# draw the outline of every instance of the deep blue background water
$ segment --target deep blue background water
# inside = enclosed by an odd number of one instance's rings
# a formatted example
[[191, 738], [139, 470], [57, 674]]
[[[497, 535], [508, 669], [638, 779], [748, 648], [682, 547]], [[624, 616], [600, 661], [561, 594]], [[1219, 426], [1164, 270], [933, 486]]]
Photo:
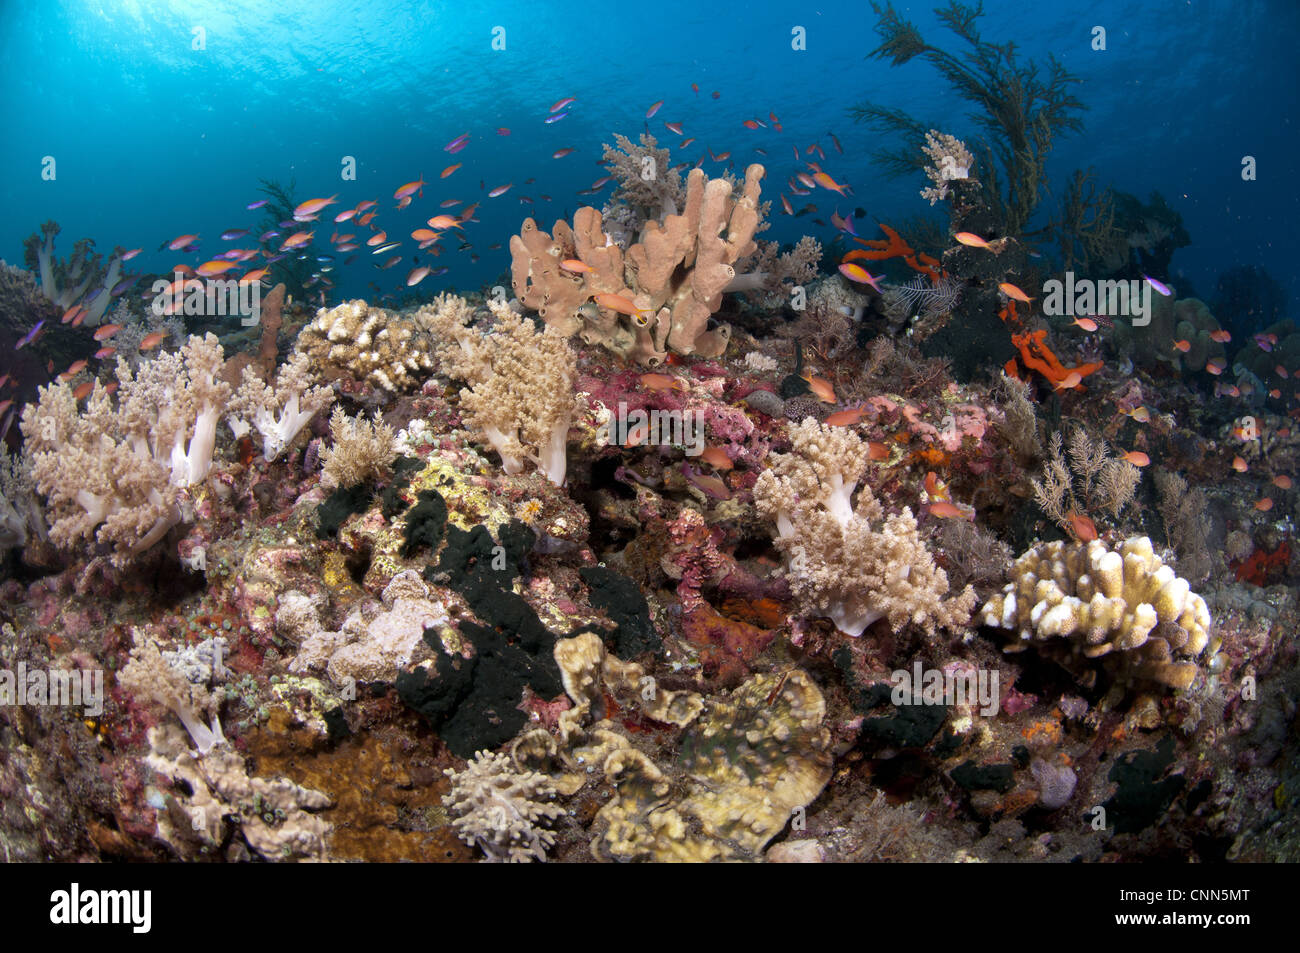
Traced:
[[[862, 204], [884, 222], [925, 211], [920, 179], [886, 179], [868, 158], [876, 138], [847, 118], [846, 107], [864, 96], [900, 107], [957, 136], [971, 131], [965, 104], [952, 100], [940, 78], [920, 59], [899, 68], [863, 57], [876, 43], [870, 6], [862, 2], [748, 2], [705, 13], [693, 2], [581, 2], [403, 3], [386, 0], [57, 0], [24, 3], [0, 0], [0, 56], [6, 116], [0, 127], [0, 258], [20, 263], [22, 239], [50, 217], [62, 224], [61, 255], [81, 236], [93, 237], [101, 248], [144, 246], [132, 269], [165, 270], [180, 257], [157, 246], [182, 232], [202, 235], [203, 260], [226, 247], [221, 230], [255, 226], [258, 178], [296, 180], [299, 198], [342, 194], [318, 227], [318, 239], [333, 231], [332, 214], [367, 197], [381, 200], [377, 224], [405, 240], [447, 198], [484, 202], [467, 235], [483, 259], [475, 266], [453, 247], [433, 264], [453, 267], [446, 277], [426, 280], [420, 291], [491, 283], [509, 266], [504, 246], [527, 214], [546, 227], [590, 200], [574, 195], [602, 175], [599, 147], [617, 131], [636, 138], [651, 102], [666, 100], [648, 127], [662, 142], [679, 141], [662, 123], [679, 120], [697, 143], [673, 155], [693, 161], [707, 148], [768, 165], [765, 194], [770, 199], [796, 168], [790, 145], [824, 144], [827, 171], [856, 190], [840, 211]], [[1300, 176], [1296, 114], [1300, 1], [1104, 0], [1085, 3], [988, 2], [982, 30], [989, 39], [1015, 39], [1026, 58], [1054, 53], [1083, 80], [1076, 94], [1089, 106], [1084, 133], [1059, 140], [1051, 167], [1058, 192], [1071, 168], [1093, 166], [1100, 180], [1141, 196], [1158, 189], [1183, 216], [1195, 244], [1176, 253], [1173, 272], [1208, 297], [1219, 271], [1237, 264], [1263, 264], [1300, 301], [1294, 250]], [[398, 291], [409, 264], [378, 273], [364, 247], [356, 265], [341, 271], [340, 293], [365, 294], [371, 279]], [[954, 48], [925, 3], [897, 4], [935, 45]], [[779, 215], [765, 237], [791, 241], [807, 231], [828, 241], [834, 231]], [[421, 173], [434, 184], [406, 212], [393, 211], [392, 191]], [[579, 98], [567, 119], [544, 125], [549, 105], [566, 95]], [[778, 115], [785, 131], [743, 129], [741, 121]], [[463, 131], [473, 134], [469, 148], [451, 157], [441, 147]], [[358, 181], [339, 181], [340, 158], [357, 157]], [[807, 27], [808, 51], [791, 51], [792, 26]], [[1258, 181], [1241, 181], [1242, 156], [1257, 157]], [[1105, 53], [1089, 47], [1094, 24], [1109, 31]], [[836, 197], [820, 189], [809, 198], [828, 216]], [[56, 157], [58, 180], [41, 181], [41, 161]], [[206, 29], [206, 50], [190, 49], [194, 26]], [[506, 28], [506, 51], [489, 46], [496, 26]], [[484, 188], [515, 183], [505, 196], [488, 200]], [[465, 167], [441, 182], [437, 172], [458, 159]], [[826, 133], [836, 133], [846, 154], [835, 154]], [[577, 150], [561, 160], [550, 157], [561, 146]]]

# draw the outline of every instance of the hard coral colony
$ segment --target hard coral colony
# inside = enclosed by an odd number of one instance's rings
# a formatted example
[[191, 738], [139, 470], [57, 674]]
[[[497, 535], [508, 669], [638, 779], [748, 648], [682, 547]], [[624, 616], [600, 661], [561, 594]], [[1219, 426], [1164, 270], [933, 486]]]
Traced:
[[[1270, 792], [1295, 792], [1294, 754], [1295, 600], [1300, 330], [1281, 316], [1257, 327], [1242, 278], [1211, 305], [1171, 286], [1170, 255], [1188, 240], [1177, 211], [1072, 177], [1050, 210], [1046, 163], [1057, 139], [1081, 127], [1070, 74], [979, 38], [976, 12], [955, 4], [944, 18], [960, 52], [929, 45], [893, 7], [877, 8], [878, 59], [929, 61], [978, 109], [979, 139], [921, 125], [891, 105], [859, 104], [854, 118], [900, 138], [886, 165], [923, 176], [908, 203], [943, 216], [874, 223], [871, 172], [833, 135], [774, 108], [738, 121], [744, 147], [709, 126], [722, 92], [656, 101], [637, 141], [620, 134], [598, 154], [606, 172], [574, 212], [488, 160], [480, 121], [442, 147], [458, 158], [429, 181], [404, 171], [390, 199], [350, 179], [312, 198], [270, 181], [234, 230], [181, 220], [138, 275], [122, 275], [140, 248], [100, 257], [87, 240], [59, 259], [52, 221], [27, 241], [28, 270], [0, 264], [0, 345], [14, 360], [0, 375], [0, 738], [0, 787], [25, 805], [0, 815], [6, 858], [173, 860], [794, 861], [1295, 858], [1296, 837]], [[426, 293], [442, 275], [464, 275], [490, 240], [503, 270], [479, 291]], [[1049, 302], [1069, 271], [1117, 292], [1065, 313]], [[94, 671], [107, 675], [98, 712], [42, 703]], [[567, 134], [591, 97], [558, 95], [533, 124]], [[595, 142], [544, 146], [555, 169]], [[515, 124], [493, 128], [521, 151], [534, 141]], [[672, 138], [662, 145], [649, 124], [662, 106]], [[1077, 818], [1100, 804], [1112, 820], [1098, 829]]]

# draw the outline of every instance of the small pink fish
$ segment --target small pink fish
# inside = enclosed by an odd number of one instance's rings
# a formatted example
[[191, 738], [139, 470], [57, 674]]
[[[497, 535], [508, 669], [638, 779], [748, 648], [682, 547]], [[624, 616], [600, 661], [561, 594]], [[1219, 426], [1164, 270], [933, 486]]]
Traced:
[[845, 277], [852, 281], [869, 285], [878, 293], [882, 293], [878, 283], [878, 277], [870, 275], [866, 269], [854, 262], [840, 264], [839, 270]]
[[660, 100], [651, 105], [645, 113], [645, 118], [648, 119], [653, 118], [656, 113], [657, 113], [664, 103], [664, 100]]
[[488, 197], [493, 198], [498, 197], [504, 194], [512, 187], [513, 183], [508, 183], [508, 184], [494, 188], [488, 193]]

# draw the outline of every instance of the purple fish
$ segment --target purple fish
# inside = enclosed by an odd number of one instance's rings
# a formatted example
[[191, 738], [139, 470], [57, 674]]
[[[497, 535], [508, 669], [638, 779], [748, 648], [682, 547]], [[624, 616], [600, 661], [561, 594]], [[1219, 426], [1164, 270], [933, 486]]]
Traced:
[[250, 203], [245, 207], [249, 210], [255, 210], [263, 207], [267, 205], [269, 200], [267, 198]]
[[258, 237], [259, 242], [266, 242], [273, 238], [278, 237], [281, 233], [276, 230], [269, 230]]
[[297, 228], [297, 223], [292, 219], [285, 221], [280, 221], [278, 224], [280, 228]]
[[25, 335], [17, 342], [14, 349], [18, 350], [26, 345], [35, 341], [40, 334], [45, 323], [43, 318]]
[[469, 140], [469, 134], [467, 133], [454, 139], [444, 146], [444, 151], [451, 153], [458, 152], [466, 146]]
[[553, 114], [544, 119], [544, 123], [549, 124], [559, 121], [568, 116], [568, 111]]
[[138, 274], [134, 276], [129, 276], [116, 284], [111, 291], [111, 295], [115, 297], [124, 293], [128, 290], [135, 284], [139, 277]]
[[430, 271], [430, 275], [435, 276], [439, 276], [447, 274], [449, 271], [449, 267], [443, 266], [444, 267], [437, 268]]
[[248, 229], [232, 229], [224, 232], [220, 236], [222, 240], [231, 241], [248, 234]]
[[265, 259], [267, 264], [272, 264], [281, 260], [285, 258], [287, 254], [281, 253]]
[[1144, 274], [1143, 277], [1157, 292], [1166, 297], [1171, 296], [1173, 292], [1168, 286], [1159, 281]]

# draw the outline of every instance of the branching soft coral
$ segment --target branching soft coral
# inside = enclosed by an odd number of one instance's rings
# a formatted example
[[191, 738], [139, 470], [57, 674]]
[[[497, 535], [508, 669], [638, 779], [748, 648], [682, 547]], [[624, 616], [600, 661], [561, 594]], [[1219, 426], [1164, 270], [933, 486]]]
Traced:
[[229, 426], [238, 438], [247, 434], [252, 424], [263, 437], [263, 455], [268, 462], [276, 459], [290, 446], [297, 435], [311, 420], [317, 412], [332, 403], [334, 392], [327, 386], [313, 386], [315, 376], [306, 353], [297, 350], [287, 363], [280, 368], [274, 388], [267, 386], [253, 367], [245, 367], [241, 384], [230, 404]]
[[791, 431], [794, 453], [775, 456], [772, 468], [760, 475], [753, 492], [759, 512], [777, 522], [777, 545], [787, 556], [787, 576], [791, 589], [809, 614], [828, 615], [840, 630], [856, 637], [877, 620], [885, 617], [896, 628], [911, 622], [931, 632], [938, 628], [957, 628], [966, 625], [977, 598], [969, 587], [955, 597], [943, 598], [949, 589], [947, 575], [935, 564], [919, 534], [910, 509], [889, 516], [867, 486], [857, 492], [856, 505], [852, 498], [868, 460], [868, 447], [848, 429], [822, 426], [809, 417]]
[[184, 725], [200, 755], [206, 754], [225, 739], [217, 715], [218, 699], [205, 685], [191, 682], [165, 658], [156, 641], [147, 631], [138, 628], [133, 631], [134, 645], [128, 662], [118, 674], [118, 684], [124, 690], [144, 701], [154, 703], [171, 711]]
[[564, 333], [551, 325], [540, 331], [501, 302], [488, 301], [494, 319], [492, 328], [486, 332], [466, 326], [472, 312], [464, 300], [444, 295], [422, 310], [419, 316], [446, 344], [438, 349], [438, 358], [445, 373], [470, 385], [460, 391], [460, 406], [471, 426], [481, 431], [501, 457], [504, 471], [509, 474], [522, 473], [525, 460], [532, 460], [552, 483], [563, 486], [567, 465], [566, 452], [567, 433], [579, 406], [574, 391], [576, 354]]
[[380, 420], [367, 421], [362, 417], [352, 418], [346, 415], [341, 407], [336, 407], [330, 421], [333, 445], [322, 450], [323, 482], [325, 486], [350, 488], [367, 480], [383, 476], [398, 455], [393, 429]]
[[202, 338], [193, 335], [179, 352], [160, 355], [133, 372], [123, 360], [118, 362], [117, 375], [121, 385], [116, 400], [97, 382], [83, 413], [68, 383], [41, 387], [38, 402], [25, 406], [21, 425], [27, 444], [33, 482], [46, 499], [51, 541], [65, 549], [90, 539], [115, 547], [114, 560], [119, 566], [158, 543], [170, 528], [186, 519], [187, 504], [182, 491], [205, 480], [211, 468], [217, 422], [229, 399], [230, 387], [216, 379], [224, 356], [214, 334]]

